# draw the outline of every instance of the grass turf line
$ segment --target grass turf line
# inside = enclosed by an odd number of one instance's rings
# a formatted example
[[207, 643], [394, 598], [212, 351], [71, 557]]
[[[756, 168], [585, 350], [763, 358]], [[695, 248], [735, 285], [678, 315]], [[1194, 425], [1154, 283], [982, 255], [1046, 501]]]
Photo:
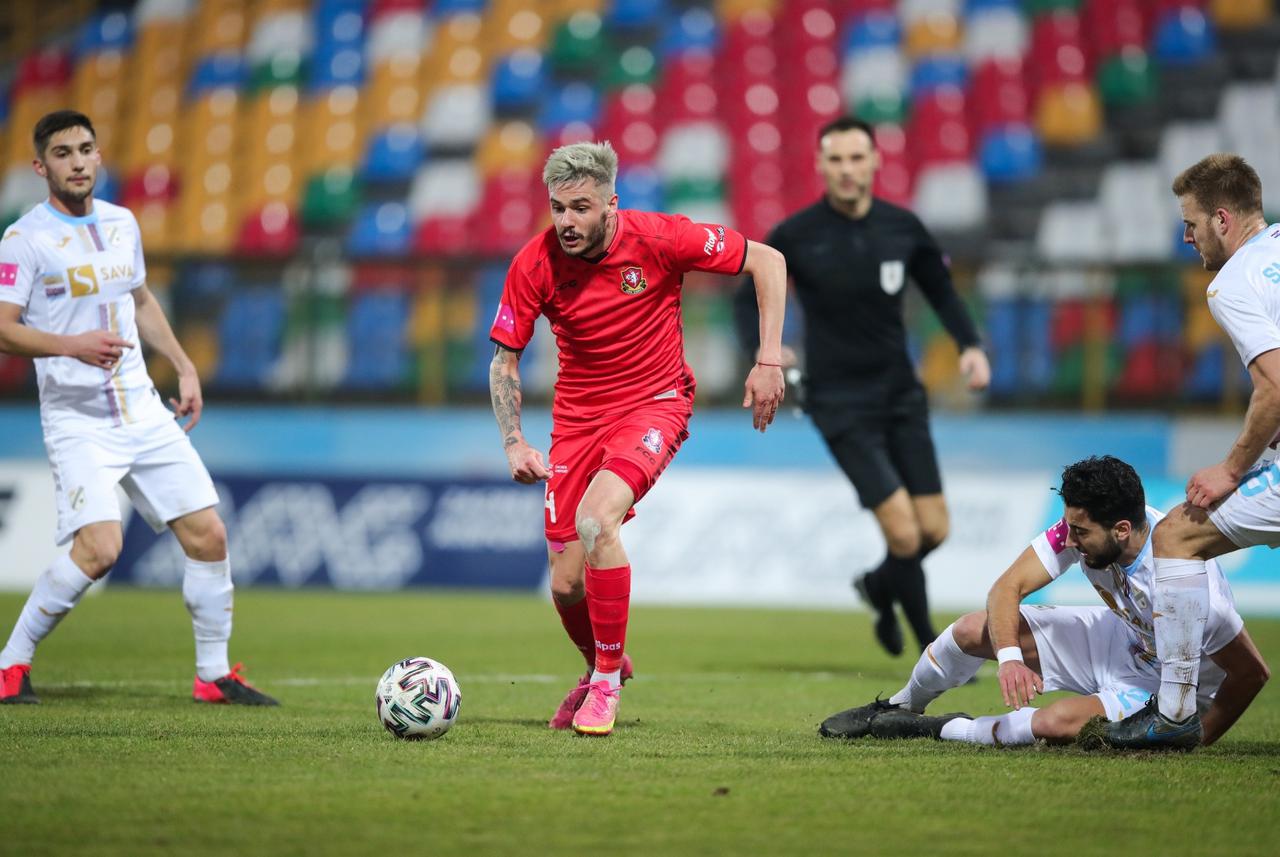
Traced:
[[[0, 707], [0, 854], [201, 854], [346, 855], [410, 849], [439, 854], [544, 854], [596, 847], [610, 854], [869, 854], [1118, 853], [1273, 853], [1280, 765], [1280, 702], [1270, 687], [1219, 746], [1187, 755], [1097, 753], [1041, 748], [1001, 751], [931, 742], [830, 742], [816, 737], [816, 726], [825, 715], [901, 687], [913, 661], [887, 658], [873, 644], [866, 614], [635, 607], [627, 644], [637, 663], [637, 679], [624, 690], [617, 732], [605, 740], [547, 731], [545, 721], [582, 669], [549, 604], [536, 597], [431, 592], [380, 595], [239, 591], [231, 656], [245, 661], [248, 679], [283, 700], [280, 709], [240, 709], [192, 704], [190, 626], [178, 593], [117, 589], [84, 602], [41, 648], [33, 678], [44, 705]], [[436, 657], [454, 669], [464, 693], [458, 725], [435, 742], [396, 742], [375, 720], [372, 688], [387, 665], [410, 654]], [[978, 684], [949, 692], [938, 710], [998, 713], [998, 689], [989, 668]], [[1248, 624], [1265, 658], [1280, 665], [1280, 622], [1253, 620]], [[0, 625], [6, 633], [23, 597], [0, 595]]]

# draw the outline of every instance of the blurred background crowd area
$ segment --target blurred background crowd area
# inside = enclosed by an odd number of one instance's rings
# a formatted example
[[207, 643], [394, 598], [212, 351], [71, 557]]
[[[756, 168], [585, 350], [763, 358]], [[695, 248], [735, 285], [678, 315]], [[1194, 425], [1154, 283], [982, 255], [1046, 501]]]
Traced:
[[[550, 148], [570, 141], [609, 138], [620, 153], [619, 203], [730, 225], [756, 239], [821, 193], [814, 169], [816, 131], [846, 112], [874, 123], [883, 160], [876, 193], [915, 210], [949, 251], [960, 291], [979, 319], [994, 366], [990, 404], [1011, 407], [1234, 409], [1247, 397], [1248, 378], [1204, 306], [1205, 273], [1188, 247], [1169, 183], [1179, 170], [1212, 151], [1239, 151], [1261, 172], [1267, 212], [1280, 217], [1280, 22], [1271, 0], [335, 0], [11, 0], [0, 8], [0, 221], [7, 224], [46, 195], [45, 183], [31, 171], [33, 124], [46, 111], [72, 106], [92, 116], [104, 156], [98, 197], [130, 206], [142, 225], [152, 288], [161, 296], [212, 397], [465, 403], [487, 399], [488, 332], [509, 259], [549, 218], [539, 170]], [[702, 398], [724, 404], [740, 395], [742, 362], [732, 330], [728, 280], [694, 275], [686, 282], [686, 335]], [[938, 405], [963, 407], [953, 347], [927, 306], [908, 306], [913, 350]], [[526, 358], [527, 390], [544, 400], [555, 375], [555, 345], [544, 329]], [[35, 383], [30, 361], [0, 357], [0, 398], [28, 398]], [[792, 311], [786, 337], [802, 336], [802, 319]], [[157, 362], [152, 372], [165, 385], [170, 369]]]

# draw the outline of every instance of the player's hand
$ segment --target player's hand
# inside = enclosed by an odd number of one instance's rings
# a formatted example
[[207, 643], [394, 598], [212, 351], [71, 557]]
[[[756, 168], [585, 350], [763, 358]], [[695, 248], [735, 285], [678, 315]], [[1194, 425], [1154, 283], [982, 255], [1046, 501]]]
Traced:
[[169, 398], [177, 418], [191, 417], [183, 427], [184, 431], [189, 432], [197, 425], [201, 417], [203, 404], [201, 388], [197, 373], [193, 369], [179, 375], [179, 399]]
[[1239, 479], [1224, 462], [1202, 469], [1193, 474], [1187, 483], [1186, 490], [1187, 501], [1192, 505], [1200, 508], [1207, 509], [1220, 499], [1228, 495], [1238, 487]]
[[134, 347], [132, 343], [107, 330], [93, 330], [68, 337], [68, 355], [88, 365], [113, 371], [126, 350]]
[[523, 441], [518, 441], [506, 448], [507, 455], [513, 480], [525, 484], [531, 484], [548, 479], [551, 474], [544, 464], [541, 452], [533, 448]]
[[752, 408], [753, 416], [753, 427], [763, 433], [773, 420], [777, 410], [784, 398], [785, 386], [782, 367], [756, 364], [749, 373], [745, 383], [744, 408]]
[[991, 375], [990, 363], [984, 351], [976, 346], [971, 346], [962, 352], [959, 359], [959, 368], [961, 372], [967, 379], [969, 390], [975, 392], [983, 391], [989, 386]]
[[1031, 703], [1036, 695], [1044, 693], [1042, 678], [1022, 662], [1013, 660], [999, 666], [998, 677], [1004, 703], [1016, 710]]

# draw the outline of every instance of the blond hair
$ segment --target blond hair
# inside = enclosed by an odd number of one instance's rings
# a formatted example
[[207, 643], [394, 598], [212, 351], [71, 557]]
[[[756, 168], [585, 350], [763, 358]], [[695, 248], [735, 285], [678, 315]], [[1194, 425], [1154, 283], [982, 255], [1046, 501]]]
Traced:
[[1220, 208], [1226, 209], [1236, 215], [1260, 215], [1263, 211], [1261, 181], [1256, 171], [1238, 154], [1218, 153], [1207, 156], [1178, 175], [1172, 185], [1172, 192], [1179, 197], [1190, 195], [1203, 212], [1210, 214]]
[[607, 196], [613, 196], [619, 158], [609, 141], [597, 142], [581, 142], [557, 147], [549, 156], [543, 170], [543, 181], [549, 189], [590, 178], [596, 186], [605, 190]]

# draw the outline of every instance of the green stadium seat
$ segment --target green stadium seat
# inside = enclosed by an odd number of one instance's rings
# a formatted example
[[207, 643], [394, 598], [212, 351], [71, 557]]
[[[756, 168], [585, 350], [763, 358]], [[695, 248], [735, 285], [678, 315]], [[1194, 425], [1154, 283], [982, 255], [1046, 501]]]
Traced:
[[571, 16], [556, 27], [548, 54], [553, 68], [558, 71], [572, 73], [591, 73], [598, 69], [605, 58], [608, 47], [599, 15], [589, 12], [581, 12]]
[[360, 205], [360, 192], [353, 171], [343, 168], [333, 168], [309, 178], [305, 187], [301, 212], [303, 224], [309, 227], [328, 227], [348, 223]]
[[1104, 103], [1110, 106], [1129, 106], [1153, 101], [1158, 92], [1158, 78], [1155, 67], [1145, 52], [1134, 50], [1127, 50], [1105, 61], [1098, 72], [1097, 83]]

